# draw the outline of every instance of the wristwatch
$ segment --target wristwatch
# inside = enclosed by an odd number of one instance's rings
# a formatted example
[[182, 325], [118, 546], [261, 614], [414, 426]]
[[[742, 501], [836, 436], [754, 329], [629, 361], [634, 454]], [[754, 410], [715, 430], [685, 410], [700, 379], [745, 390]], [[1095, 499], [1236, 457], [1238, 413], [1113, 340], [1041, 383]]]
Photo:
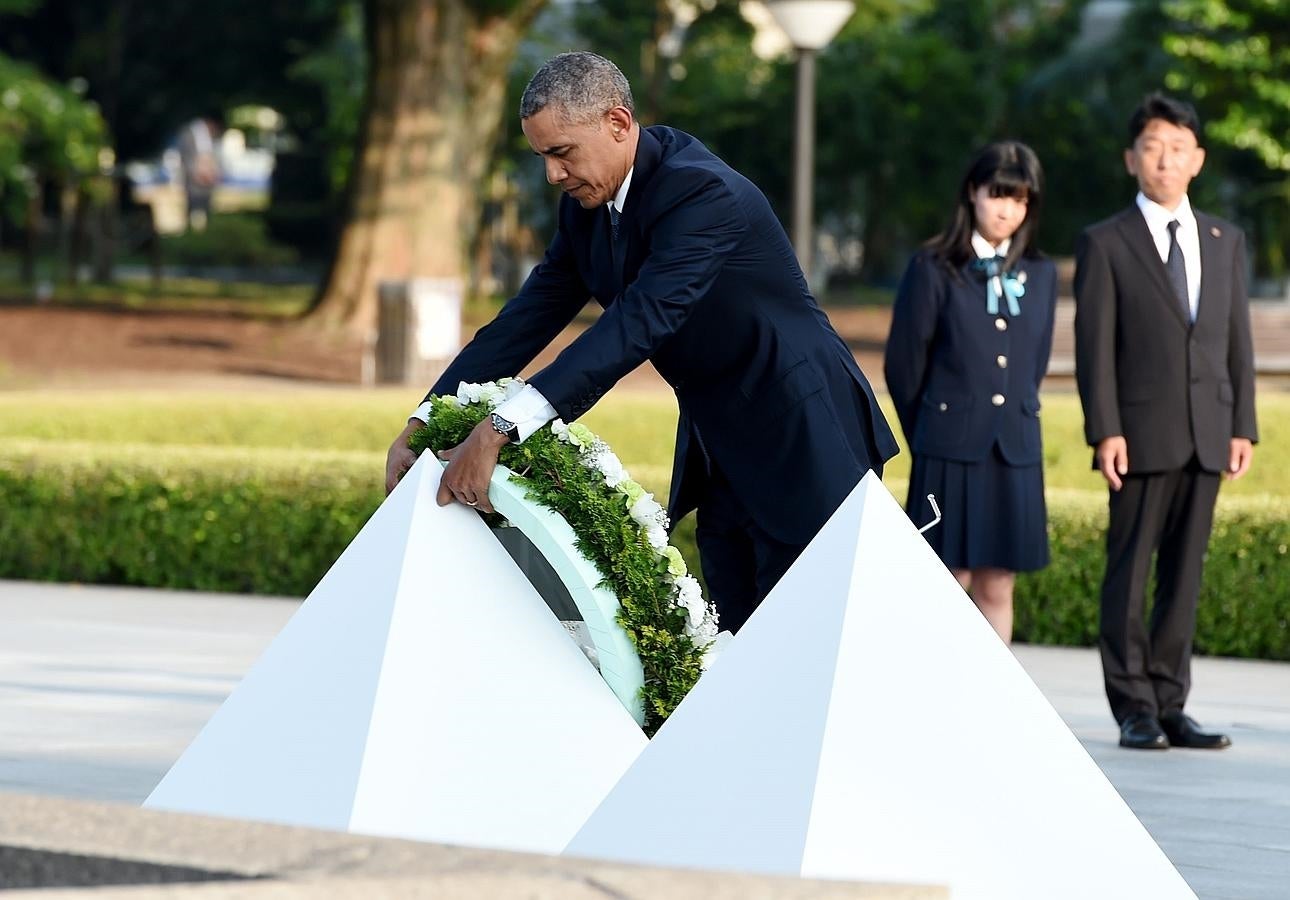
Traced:
[[519, 437], [518, 427], [513, 423], [494, 412], [490, 418], [491, 427], [498, 433], [506, 437], [513, 443], [518, 441]]

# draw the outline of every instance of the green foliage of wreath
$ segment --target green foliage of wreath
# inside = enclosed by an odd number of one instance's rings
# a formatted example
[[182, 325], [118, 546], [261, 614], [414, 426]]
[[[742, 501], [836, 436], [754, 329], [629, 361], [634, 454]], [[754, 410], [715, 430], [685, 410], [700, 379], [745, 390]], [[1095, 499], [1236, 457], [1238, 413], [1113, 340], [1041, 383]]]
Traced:
[[[643, 697], [646, 716], [644, 731], [652, 736], [690, 690], [702, 674], [704, 651], [685, 631], [687, 610], [677, 605], [667, 557], [659, 554], [646, 540], [640, 526], [630, 517], [623, 493], [607, 486], [601, 473], [582, 464], [578, 447], [560, 440], [548, 426], [529, 436], [523, 443], [503, 446], [498, 461], [510, 469], [529, 499], [561, 515], [569, 523], [577, 539], [577, 548], [604, 578], [602, 586], [616, 595], [620, 605], [618, 621], [631, 639], [644, 669]], [[409, 446], [419, 454], [428, 449], [436, 452], [459, 445], [491, 410], [486, 403], [460, 404], [456, 398], [433, 397], [429, 423], [410, 437]]]

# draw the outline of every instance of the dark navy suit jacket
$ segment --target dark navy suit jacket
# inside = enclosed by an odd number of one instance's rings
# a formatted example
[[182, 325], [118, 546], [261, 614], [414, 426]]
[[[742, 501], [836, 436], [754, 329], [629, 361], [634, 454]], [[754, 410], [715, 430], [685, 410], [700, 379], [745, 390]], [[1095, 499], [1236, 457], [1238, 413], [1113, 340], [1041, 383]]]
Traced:
[[1194, 211], [1200, 234], [1201, 286], [1196, 321], [1190, 323], [1169, 286], [1168, 277], [1141, 211], [1135, 206], [1087, 229], [1079, 238], [1076, 259], [1076, 367], [1088, 443], [1094, 447], [1105, 438], [1119, 435], [1127, 438], [1129, 474], [1169, 471], [1184, 468], [1194, 453], [1204, 471], [1221, 472], [1228, 466], [1232, 436], [1258, 440], [1255, 404], [1255, 372], [1245, 274], [1245, 243], [1242, 231], [1224, 220]]
[[1056, 295], [1056, 268], [1048, 258], [1021, 259], [1019, 270], [1025, 273], [1025, 295], [1019, 299], [1020, 316], [1010, 318], [1002, 301], [999, 315], [987, 314], [985, 276], [968, 264], [956, 278], [925, 249], [913, 257], [898, 289], [884, 363], [887, 384], [912, 453], [964, 462], [978, 462], [987, 458], [996, 442], [1005, 460], [1012, 465], [1031, 465], [1042, 461], [1038, 389], [1047, 368], [1051, 348]]
[[866, 379], [809, 291], [787, 236], [761, 192], [692, 137], [669, 127], [655, 126], [641, 130], [632, 180], [621, 218], [618, 247], [612, 247], [607, 207], [585, 210], [567, 195], [560, 200], [558, 229], [542, 261], [494, 321], [480, 330], [430, 391], [452, 394], [460, 381], [483, 381], [516, 374], [571, 321], [590, 297], [602, 304], [605, 312], [547, 367], [529, 379], [567, 422], [576, 419], [624, 376], [648, 359], [676, 391], [680, 412], [669, 512], [674, 521], [700, 503], [711, 466], [718, 468], [759, 526], [780, 542], [807, 544], [865, 472], [896, 454], [897, 446]]

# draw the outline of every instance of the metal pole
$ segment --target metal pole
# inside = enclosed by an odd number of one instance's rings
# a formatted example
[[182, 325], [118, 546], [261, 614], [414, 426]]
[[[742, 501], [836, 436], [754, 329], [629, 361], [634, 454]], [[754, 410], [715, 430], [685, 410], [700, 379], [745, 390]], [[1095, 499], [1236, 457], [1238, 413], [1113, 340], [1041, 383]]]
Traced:
[[793, 203], [792, 226], [793, 242], [800, 264], [809, 285], [811, 279], [813, 259], [813, 169], [815, 118], [815, 50], [798, 48], [796, 96], [796, 117], [793, 160]]

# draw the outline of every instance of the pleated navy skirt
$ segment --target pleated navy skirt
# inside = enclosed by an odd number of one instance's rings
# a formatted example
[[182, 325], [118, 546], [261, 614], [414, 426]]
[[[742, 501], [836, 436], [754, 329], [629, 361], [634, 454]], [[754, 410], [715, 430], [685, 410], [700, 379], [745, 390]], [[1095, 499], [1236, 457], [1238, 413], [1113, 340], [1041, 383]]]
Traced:
[[1018, 467], [1007, 464], [995, 446], [986, 461], [967, 463], [914, 454], [906, 509], [914, 523], [921, 525], [930, 520], [932, 513], [925, 496], [934, 494], [943, 516], [942, 521], [923, 535], [944, 563], [950, 569], [998, 568], [1018, 572], [1033, 571], [1045, 567], [1049, 561], [1046, 507], [1044, 497], [1042, 464]]

